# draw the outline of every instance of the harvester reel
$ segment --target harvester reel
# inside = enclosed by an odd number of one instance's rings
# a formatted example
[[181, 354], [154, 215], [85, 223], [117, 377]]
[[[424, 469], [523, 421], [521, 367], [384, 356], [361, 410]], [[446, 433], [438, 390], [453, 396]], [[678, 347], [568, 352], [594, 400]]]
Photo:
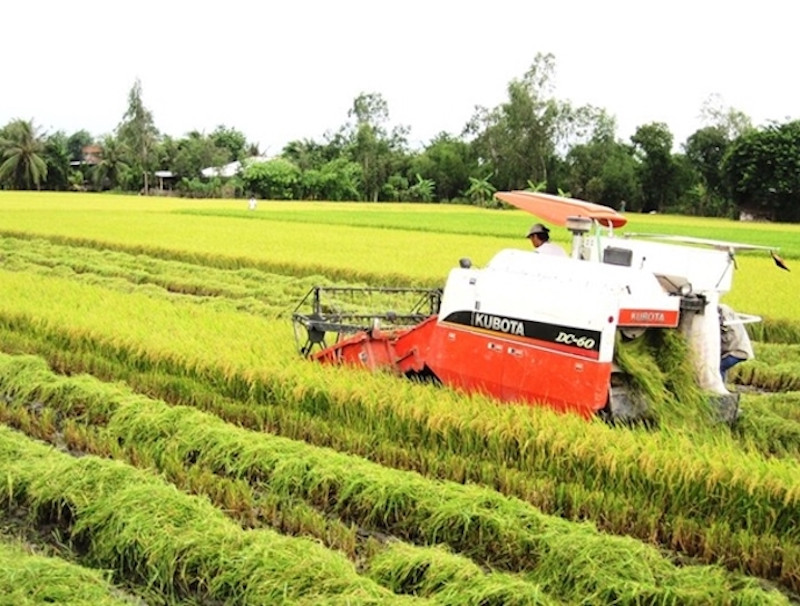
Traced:
[[[336, 341], [359, 332], [370, 332], [385, 323], [389, 329], [416, 325], [439, 311], [441, 289], [406, 288], [400, 287], [336, 287], [314, 286], [295, 308], [292, 317], [296, 342], [300, 354], [308, 358], [315, 348], [322, 350], [329, 348], [325, 340], [327, 332], [336, 335]], [[385, 304], [394, 296], [404, 296], [411, 299], [410, 308], [407, 312], [398, 312], [393, 309], [383, 311], [364, 307], [377, 297]]]

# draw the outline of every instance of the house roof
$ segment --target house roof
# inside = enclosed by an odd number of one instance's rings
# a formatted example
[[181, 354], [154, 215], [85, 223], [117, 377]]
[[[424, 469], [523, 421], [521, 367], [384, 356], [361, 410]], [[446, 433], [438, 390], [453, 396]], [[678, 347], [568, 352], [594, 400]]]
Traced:
[[271, 158], [264, 156], [251, 156], [253, 157], [246, 158], [243, 163], [238, 161], [232, 162], [220, 167], [208, 167], [201, 170], [202, 176], [207, 178], [214, 177], [230, 177], [234, 176], [239, 172], [243, 165], [269, 161]]
[[241, 167], [241, 162], [235, 161], [220, 167], [208, 167], [201, 170], [202, 176], [207, 178], [216, 177], [231, 177], [237, 174]]

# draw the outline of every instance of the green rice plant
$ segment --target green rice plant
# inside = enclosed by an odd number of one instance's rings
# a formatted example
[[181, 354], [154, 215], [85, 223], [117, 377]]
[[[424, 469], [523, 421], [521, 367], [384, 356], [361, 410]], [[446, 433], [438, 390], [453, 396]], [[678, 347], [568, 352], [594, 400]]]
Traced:
[[780, 393], [768, 393], [746, 394], [748, 406], [753, 405], [753, 408], [764, 409], [771, 415], [775, 415], [790, 422], [800, 422], [800, 392], [784, 392]]
[[6, 428], [0, 426], [0, 476], [5, 487], [0, 507], [27, 506], [41, 522], [55, 522], [62, 526], [66, 537], [83, 556], [82, 561], [89, 566], [114, 569], [118, 576], [133, 579], [168, 596], [184, 596], [242, 604], [291, 602], [308, 603], [344, 602], [378, 604], [402, 600], [355, 573], [349, 561], [309, 540], [284, 537], [265, 530], [243, 532], [204, 500], [185, 495], [152, 476], [122, 464], [89, 456], [75, 459], [38, 444]]
[[32, 552], [22, 544], [16, 544], [0, 541], [0, 606], [30, 606], [46, 604], [61, 604], [65, 606], [84, 606], [89, 604], [99, 606], [115, 606], [143, 604], [142, 602], [114, 587], [109, 580], [108, 575], [96, 570], [91, 570], [55, 557], [40, 555]]
[[[796, 498], [791, 477], [797, 472], [787, 465], [763, 462], [717, 436], [718, 430], [702, 432], [693, 427], [690, 438], [665, 430], [655, 433], [615, 430], [569, 418], [557, 418], [544, 411], [510, 407], [498, 408], [489, 400], [399, 382], [394, 379], [343, 369], [325, 369], [302, 362], [286, 363], [294, 354], [279, 329], [270, 337], [270, 325], [239, 314], [207, 311], [175, 303], [167, 304], [142, 297], [116, 298], [114, 294], [56, 279], [18, 278], [12, 273], [2, 274], [12, 288], [0, 304], [9, 330], [25, 322], [52, 335], [54, 345], [66, 350], [99, 350], [134, 369], [192, 374], [230, 397], [258, 404], [268, 401], [295, 407], [300, 411], [360, 429], [362, 435], [382, 436], [460, 455], [463, 461], [477, 459], [468, 469], [480, 468], [480, 460], [503, 462], [530, 473], [547, 474], [567, 484], [628, 495], [632, 502], [642, 494], [666, 511], [663, 532], [670, 532], [672, 517], [687, 509], [698, 519], [724, 516], [735, 530], [746, 525], [754, 533], [784, 533], [789, 541], [796, 527], [790, 523]], [[719, 467], [711, 477], [718, 481], [710, 491], [707, 479], [711, 465]], [[32, 321], [25, 320], [34, 309], [31, 301], [48, 301], [48, 306], [36, 307]], [[685, 460], [685, 452], [699, 453], [699, 460]], [[597, 510], [592, 516], [607, 518], [607, 514]], [[114, 314], [97, 312], [109, 306]], [[724, 448], [717, 452], [719, 438]], [[675, 468], [675, 459], [685, 464]]]
[[[529, 557], [534, 563], [530, 577], [555, 595], [590, 595], [603, 602], [613, 596], [627, 595], [623, 603], [635, 603], [644, 594], [664, 597], [671, 595], [684, 603], [690, 599], [681, 587], [703, 586], [702, 603], [717, 602], [730, 591], [720, 570], [676, 571], [651, 548], [630, 540], [606, 537], [587, 525], [576, 525], [536, 513], [524, 505], [482, 488], [432, 483], [409, 474], [387, 470], [364, 461], [277, 438], [253, 435], [186, 407], [169, 408], [142, 398], [89, 387], [83, 395], [66, 379], [59, 385], [49, 380], [37, 391], [35, 376], [48, 373], [37, 360], [6, 360], [13, 372], [3, 372], [10, 382], [28, 385], [41, 399], [54, 403], [75, 396], [86, 403], [92, 398], [116, 400], [119, 407], [107, 426], [112, 441], [148, 452], [160, 467], [166, 460], [192, 460], [192, 464], [230, 475], [267, 483], [273, 493], [305, 499], [321, 508], [363, 526], [412, 539], [442, 541], [467, 554], [497, 566], [523, 570]], [[605, 573], [601, 580], [594, 573], [598, 565]]]
[[[30, 216], [38, 217], [42, 225], [58, 225], [61, 216], [76, 216], [87, 222], [98, 219], [97, 214], [131, 213], [166, 215], [165, 222], [174, 215], [175, 226], [185, 222], [187, 215], [208, 216], [210, 224], [224, 218], [257, 224], [273, 221], [317, 225], [370, 227], [382, 229], [396, 229], [518, 238], [531, 221], [530, 215], [514, 210], [499, 210], [456, 205], [426, 205], [402, 203], [384, 203], [377, 205], [354, 203], [262, 201], [257, 213], [248, 212], [239, 200], [216, 200], [156, 199], [108, 194], [91, 194], [9, 191], [0, 193], [0, 206], [15, 228]], [[629, 222], [622, 231], [682, 235], [759, 244], [779, 250], [786, 259], [800, 259], [799, 226], [791, 224], [743, 222], [716, 218], [669, 215], [644, 215], [631, 213], [625, 216]], [[748, 256], [754, 253], [742, 252], [740, 256]], [[563, 235], [565, 243], [569, 236]]]
[[320, 275], [298, 278], [260, 271], [256, 269], [223, 269], [150, 257], [84, 247], [57, 244], [40, 238], [20, 238], [0, 237], [0, 253], [6, 257], [5, 269], [59, 275], [127, 292], [135, 290], [145, 291], [141, 285], [150, 285], [153, 296], [191, 296], [195, 302], [207, 304], [212, 301], [226, 304], [235, 309], [268, 315], [288, 317], [301, 298], [315, 285], [325, 285], [330, 282]]
[[738, 256], [734, 278], [733, 289], [722, 297], [722, 301], [738, 311], [762, 316], [765, 320], [763, 328], [757, 324], [748, 327], [759, 340], [774, 340], [778, 342], [797, 342], [796, 338], [800, 331], [798, 322], [797, 293], [800, 286], [800, 279], [797, 272], [787, 272], [777, 268], [771, 258], [764, 253], [757, 256]]
[[[634, 528], [626, 518], [627, 517], [624, 513], [621, 517], [621, 525], [616, 527], [621, 530], [624, 529], [629, 532]], [[509, 419], [517, 419], [513, 423], [516, 427], [520, 421], [512, 408], [504, 408], [502, 409], [496, 409], [509, 415]], [[594, 516], [599, 512], [603, 512], [601, 515], [603, 519], [608, 519], [613, 509], [609, 512], [605, 507], [592, 512]], [[487, 444], [493, 447], [495, 443], [494, 441], [484, 443], [483, 439], [474, 443], [475, 445], [485, 449]], [[491, 476], [475, 478], [480, 481], [484, 481], [491, 484], [495, 484], [495, 479]], [[436, 465], [435, 469], [448, 470], [448, 476], [449, 474], [449, 466], [446, 461], [440, 465]], [[614, 483], [614, 479], [612, 475], [606, 479], [602, 478], [602, 482], [607, 482], [606, 486], [612, 486]], [[643, 507], [639, 504], [634, 506], [632, 511], [645, 511], [649, 510], [649, 507]], [[502, 456], [507, 456], [511, 455], [515, 458], [519, 457], [521, 453], [511, 450]], [[587, 510], [580, 506], [575, 510], [581, 516], [586, 515]], [[644, 532], [645, 532], [644, 536], [648, 536], [653, 532], [651, 527], [645, 525]], [[637, 490], [633, 492], [636, 495], [645, 495], [650, 491], [646, 490]], [[573, 511], [571, 507], [564, 509], [563, 505], [559, 505], [566, 514], [570, 514], [571, 511]], [[449, 410], [449, 416], [454, 418], [458, 417], [452, 412], [457, 409], [451, 407]], [[520, 482], [514, 481], [514, 482], [506, 485], [507, 490], [511, 486], [518, 486]], [[564, 503], [569, 502], [569, 495], [567, 495], [567, 501], [564, 501], [564, 496], [559, 497], [559, 503]], [[491, 467], [486, 467], [485, 463], [478, 465], [479, 469], [486, 469], [490, 471]], [[779, 554], [790, 553], [788, 549], [785, 548], [775, 553]], [[659, 493], [653, 495], [657, 503], [663, 501], [663, 499], [659, 499]], [[458, 446], [459, 442], [457, 440], [452, 444], [453, 448]], [[523, 489], [523, 494], [530, 493], [530, 489]], [[586, 425], [582, 422], [578, 421], [580, 427], [584, 427]], [[608, 454], [610, 455], [614, 455], [614, 451], [609, 449]], [[584, 477], [579, 480], [585, 482], [588, 478]], [[626, 511], [633, 506], [630, 505], [626, 505]], [[680, 502], [675, 503], [676, 507], [680, 507]], [[702, 536], [702, 532], [697, 531], [698, 536]], [[547, 425], [547, 427], [557, 427], [554, 425]], [[685, 544], [685, 538], [680, 541]], [[375, 426], [373, 430], [377, 429], [380, 426]], [[355, 420], [357, 418], [353, 416], [351, 420]], [[512, 437], [517, 434], [508, 434]], [[614, 461], [613, 457], [609, 460]], [[490, 411], [495, 409], [486, 409]], [[556, 457], [557, 461], [560, 457]], [[582, 501], [578, 500], [578, 504]], [[715, 510], [718, 515], [718, 510]], [[517, 442], [519, 445], [521, 442]]]
[[434, 598], [438, 604], [457, 606], [465, 605], [493, 605], [518, 606], [553, 605], [562, 603], [549, 595], [538, 586], [515, 575], [499, 572], [486, 572], [474, 563], [468, 563], [442, 546], [419, 548], [397, 541], [393, 541], [369, 562], [368, 574], [374, 580], [398, 593]]
[[800, 409], [797, 392], [790, 394], [753, 395], [746, 399], [735, 428], [736, 433], [744, 447], [770, 455], [782, 457], [800, 457]]
[[800, 344], [772, 343], [755, 343], [756, 358], [736, 365], [730, 371], [729, 380], [734, 383], [774, 392], [787, 391], [795, 391], [800, 389]]
[[[138, 447], [136, 443], [127, 443], [121, 449], [119, 440], [100, 426], [88, 424], [86, 418], [68, 416], [75, 408], [76, 400], [87, 406], [104, 407], [104, 401], [115, 402], [119, 394], [112, 388], [113, 397], [106, 399], [107, 392], [97, 390], [98, 382], [76, 388], [74, 384], [84, 377], [74, 377], [68, 382], [39, 391], [33, 377], [45, 378], [50, 374], [39, 358], [27, 357], [16, 360], [11, 366], [22, 382], [30, 391], [23, 393], [0, 390], [8, 404], [0, 406], [0, 421], [11, 427], [20, 427], [20, 421], [24, 419], [28, 435], [45, 440], [74, 452], [121, 459], [140, 468], [156, 469], [171, 482], [192, 494], [206, 496], [219, 508], [248, 528], [261, 527], [264, 523], [285, 534], [312, 536], [320, 540], [328, 547], [348, 554], [354, 560], [360, 547], [357, 543], [357, 529], [323, 514], [297, 499], [281, 499], [270, 493], [251, 486], [243, 479], [221, 477], [206, 467], [194, 464], [193, 456], [176, 458], [162, 457], [157, 460], [147, 449]], [[47, 427], [42, 425], [43, 414], [35, 414], [36, 421], [31, 419], [26, 402], [26, 394], [41, 395], [48, 404], [37, 401], [34, 406], [57, 416], [60, 420], [57, 433], [48, 432]], [[68, 395], [61, 398], [65, 388]], [[131, 405], [137, 406], [135, 398]]]
[[714, 422], [714, 416], [706, 396], [694, 381], [694, 372], [691, 362], [691, 354], [685, 341], [679, 333], [673, 330], [650, 329], [637, 339], [627, 340], [618, 335], [615, 350], [615, 361], [622, 371], [630, 378], [634, 392], [642, 393], [650, 406], [649, 414], [657, 421], [661, 419], [675, 425], [682, 424], [702, 427]]
[[[365, 532], [353, 526], [347, 526], [296, 499], [285, 499], [271, 493], [251, 490], [248, 485], [240, 480], [219, 477], [193, 461], [189, 467], [184, 467], [178, 460], [165, 458], [159, 470], [171, 481], [195, 494], [208, 495], [214, 503], [228, 514], [251, 526], [258, 524], [255, 516], [268, 519], [270, 526], [284, 533], [312, 535], [322, 540], [325, 545], [345, 552], [353, 559], [358, 558], [372, 570], [374, 557], [386, 560], [383, 547], [376, 541], [369, 540], [357, 547], [357, 533]], [[443, 561], [430, 562], [427, 568], [427, 573], [441, 579], [451, 575], [465, 578], [469, 582], [453, 583], [454, 579], [437, 587], [430, 583], [423, 595], [435, 598], [437, 603], [530, 603], [530, 595], [539, 596], [538, 603], [545, 603], [544, 593], [513, 575], [503, 574], [485, 575], [468, 559], [455, 555], [451, 555]], [[46, 401], [55, 404], [56, 399], [63, 405], [54, 405], [50, 410], [75, 410], [75, 400], [98, 403], [111, 393], [118, 397], [118, 387], [99, 393], [83, 380], [78, 390], [68, 386], [79, 381], [77, 376], [62, 382], [61, 389], [49, 384], [44, 393], [37, 390], [37, 380], [52, 376], [40, 359], [33, 357], [12, 359], [4, 358], [2, 362], [8, 362], [22, 383], [30, 388], [29, 394], [45, 396]], [[143, 450], [129, 444], [126, 448], [130, 462], [137, 458], [136, 465], [156, 466], [156, 461]], [[108, 455], [115, 451], [117, 456], [123, 456], [115, 446], [118, 442], [112, 436], [102, 442], [113, 448], [98, 448], [96, 443], [88, 451], [94, 454]], [[407, 586], [390, 583], [389, 587], [396, 593], [423, 594]], [[402, 552], [408, 555], [416, 551], [425, 553], [426, 549], [406, 545]], [[227, 489], [235, 485], [236, 495], [232, 501]], [[73, 423], [72, 419], [64, 419], [65, 426]], [[57, 396], [62, 393], [68, 394], [63, 400]], [[467, 572], [460, 574], [458, 568], [464, 568]], [[18, 400], [21, 396], [17, 391], [14, 398]], [[67, 439], [67, 447], [75, 446]], [[13, 420], [13, 415], [7, 415], [7, 419]], [[556, 603], [548, 598], [546, 603]], [[492, 596], [488, 602], [487, 593]]]
[[763, 343], [800, 344], [800, 321], [788, 318], [771, 318], [765, 317], [762, 322], [748, 324], [747, 329], [751, 339]]
[[[228, 211], [242, 207], [238, 201], [201, 202], [185, 200], [131, 202], [129, 197], [101, 196], [91, 199], [78, 195], [0, 192], [0, 206], [4, 214], [3, 235], [42, 236], [54, 241], [118, 250], [229, 268], [246, 266], [295, 275], [324, 275], [333, 280], [355, 283], [440, 286], [459, 258], [469, 255], [476, 266], [484, 265], [500, 248], [527, 248], [521, 236], [531, 220], [526, 213], [451, 206], [398, 204], [377, 206], [316, 203], [267, 203], [262, 214], [235, 213], [228, 216], [189, 214], [185, 211]], [[772, 318], [793, 319], [798, 280], [795, 273], [778, 270], [766, 253], [741, 253], [733, 291], [725, 298], [734, 308]], [[703, 218], [631, 216], [626, 232], [656, 232], [717, 237], [778, 247], [786, 259], [800, 258], [796, 225], [752, 224]], [[554, 230], [554, 236], [566, 243], [570, 236], [562, 230]], [[325, 234], [325, 246], [318, 246], [321, 227]], [[418, 231], [423, 225], [435, 231]]]
[[729, 380], [733, 383], [742, 385], [752, 388], [765, 390], [771, 392], [797, 391], [800, 387], [800, 363], [791, 361], [791, 362], [772, 365], [760, 360], [752, 360], [731, 370]]

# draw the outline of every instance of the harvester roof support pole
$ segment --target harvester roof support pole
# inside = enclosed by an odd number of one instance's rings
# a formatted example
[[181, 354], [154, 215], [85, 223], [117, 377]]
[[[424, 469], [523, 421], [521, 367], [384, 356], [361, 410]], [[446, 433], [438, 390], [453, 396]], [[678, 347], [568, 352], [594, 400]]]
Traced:
[[591, 218], [576, 216], [567, 217], [566, 223], [566, 227], [573, 234], [571, 256], [575, 259], [580, 259], [581, 246], [583, 235], [591, 229], [593, 222]]

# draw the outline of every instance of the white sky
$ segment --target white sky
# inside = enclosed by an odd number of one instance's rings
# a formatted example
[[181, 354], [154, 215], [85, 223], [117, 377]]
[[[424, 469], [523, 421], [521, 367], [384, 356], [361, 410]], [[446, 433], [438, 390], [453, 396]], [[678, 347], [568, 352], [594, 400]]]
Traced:
[[698, 112], [709, 95], [719, 95], [724, 104], [746, 113], [757, 125], [800, 118], [800, 81], [797, 74], [800, 44], [797, 33], [800, 4], [792, 0], [727, 1], [709, 0], [491, 0], [246, 0], [205, 1], [28, 0], [4, 2], [0, 11], [3, 68], [0, 72], [0, 127], [15, 118], [30, 119], [45, 132], [87, 130], [96, 137], [113, 131], [127, 109], [127, 96], [136, 78], [141, 79], [144, 103], [161, 132], [178, 138], [193, 130], [209, 133], [219, 124], [238, 129], [264, 152], [276, 155], [290, 139], [318, 139], [345, 123], [354, 98], [361, 92], [379, 92], [388, 103], [391, 123], [409, 125], [411, 143], [426, 143], [440, 131], [459, 134], [478, 104], [492, 108], [505, 100], [507, 83], [523, 76], [538, 52], [556, 55], [555, 98], [602, 107], [617, 119], [617, 137], [627, 140], [639, 125], [655, 121], [666, 122], [675, 137], [676, 148], [701, 125]]

